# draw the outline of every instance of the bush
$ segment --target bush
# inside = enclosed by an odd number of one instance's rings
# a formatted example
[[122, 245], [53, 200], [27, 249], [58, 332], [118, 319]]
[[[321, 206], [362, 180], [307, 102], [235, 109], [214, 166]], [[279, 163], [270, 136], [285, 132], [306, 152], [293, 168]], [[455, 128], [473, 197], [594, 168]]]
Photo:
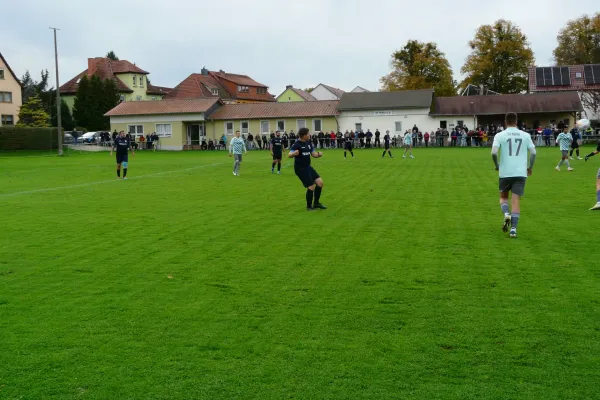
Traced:
[[58, 145], [58, 128], [41, 128], [19, 127], [12, 126], [10, 127], [0, 127], [0, 150], [46, 150], [57, 149]]
[[86, 133], [89, 131], [86, 128], [77, 126], [74, 129], [74, 131]]

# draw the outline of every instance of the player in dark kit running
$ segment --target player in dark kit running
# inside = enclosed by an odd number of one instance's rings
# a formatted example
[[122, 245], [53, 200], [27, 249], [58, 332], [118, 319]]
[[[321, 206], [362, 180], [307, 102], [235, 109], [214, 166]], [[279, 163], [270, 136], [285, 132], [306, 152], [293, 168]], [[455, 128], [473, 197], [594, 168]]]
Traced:
[[323, 182], [320, 176], [311, 166], [311, 157], [316, 158], [322, 157], [322, 152], [316, 152], [314, 147], [309, 138], [309, 132], [308, 128], [301, 128], [298, 132], [298, 140], [292, 146], [288, 158], [294, 158], [294, 168], [296, 174], [306, 189], [306, 193], [307, 211], [313, 211], [316, 209], [326, 209], [326, 207], [320, 203], [320, 198], [323, 186]]
[[353, 158], [354, 158], [353, 147], [353, 143], [354, 139], [351, 135], [344, 137], [344, 158], [346, 158], [348, 150], [351, 153], [352, 157]]
[[283, 148], [283, 142], [280, 136], [280, 131], [277, 131], [275, 137], [271, 139], [270, 149], [273, 159], [271, 172], [274, 173], [274, 168], [277, 163], [277, 173], [281, 175], [281, 164]]
[[387, 151], [391, 159], [392, 157], [393, 159], [390, 148], [390, 143], [391, 139], [389, 133], [389, 129], [387, 132], [386, 130], [386, 134], [384, 137], [384, 151], [382, 155], [382, 157], [383, 159]]
[[[589, 210], [599, 211], [600, 209], [600, 170], [599, 168], [597, 175], [596, 183], [596, 187], [597, 203]], [[600, 153], [600, 140], [597, 145], [597, 146], [596, 150], [585, 156], [585, 161], [587, 162], [589, 158], [594, 156]]]
[[126, 179], [128, 164], [128, 152], [130, 148], [133, 156], [135, 155], [132, 145], [129, 138], [127, 138], [124, 131], [121, 131], [119, 135], [115, 140], [111, 149], [110, 155], [112, 156], [113, 150], [116, 150], [117, 175], [117, 179], [120, 179], [121, 166], [123, 166], [123, 179], [127, 180]]

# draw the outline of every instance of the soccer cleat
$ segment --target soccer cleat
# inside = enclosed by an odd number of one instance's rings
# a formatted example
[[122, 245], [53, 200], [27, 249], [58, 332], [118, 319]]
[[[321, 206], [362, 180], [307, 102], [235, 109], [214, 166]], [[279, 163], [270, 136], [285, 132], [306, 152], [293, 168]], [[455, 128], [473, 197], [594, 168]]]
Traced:
[[503, 223], [502, 227], [502, 231], [504, 232], [508, 232], [511, 221], [511, 215], [509, 214], [505, 214]]
[[402, 158], [406, 158], [405, 154], [404, 156], [403, 154]]
[[274, 169], [271, 170], [272, 174], [276, 173], [275, 172]]
[[277, 174], [280, 175], [281, 175], [281, 171], [278, 171]]
[[517, 233], [516, 228], [511, 228], [509, 235], [510, 238], [517, 238]]
[[570, 172], [574, 170], [574, 168], [570, 167], [568, 169], [569, 173]]
[[234, 170], [233, 172], [233, 175], [236, 176], [237, 176], [237, 174]]
[[124, 176], [123, 180], [127, 180], [129, 178], [125, 177]]
[[584, 159], [578, 156], [577, 159], [579, 160], [581, 160]]
[[307, 207], [307, 211], [312, 212], [312, 211], [316, 211], [316, 209], [312, 207]]
[[412, 155], [409, 157], [412, 159], [416, 158]]
[[555, 169], [555, 170], [560, 172], [560, 167], [557, 166]]
[[569, 157], [570, 160], [574, 160], [573, 157]]
[[589, 158], [589, 155], [586, 155], [585, 158], [586, 163], [587, 162]]
[[600, 202], [598, 202], [591, 208], [589, 209], [592, 211], [599, 211], [600, 209]]
[[313, 208], [315, 209], [319, 209], [323, 210], [327, 209], [327, 207], [320, 203], [315, 203], [317, 204], [314, 204]]

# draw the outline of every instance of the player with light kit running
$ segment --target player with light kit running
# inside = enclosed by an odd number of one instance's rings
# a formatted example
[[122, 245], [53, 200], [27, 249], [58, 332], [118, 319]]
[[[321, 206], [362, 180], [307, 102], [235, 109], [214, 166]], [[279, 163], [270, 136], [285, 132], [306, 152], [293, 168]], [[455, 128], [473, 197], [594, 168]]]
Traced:
[[[510, 224], [510, 238], [517, 238], [517, 226], [520, 216], [520, 199], [524, 194], [526, 179], [532, 174], [532, 170], [536, 157], [536, 150], [529, 134], [517, 129], [517, 114], [508, 112], [505, 117], [506, 129], [495, 135], [492, 150], [492, 158], [496, 169], [499, 173], [500, 206], [504, 216], [502, 230], [506, 233]], [[512, 215], [508, 205], [509, 195], [512, 191]], [[528, 166], [527, 151], [530, 153]]]

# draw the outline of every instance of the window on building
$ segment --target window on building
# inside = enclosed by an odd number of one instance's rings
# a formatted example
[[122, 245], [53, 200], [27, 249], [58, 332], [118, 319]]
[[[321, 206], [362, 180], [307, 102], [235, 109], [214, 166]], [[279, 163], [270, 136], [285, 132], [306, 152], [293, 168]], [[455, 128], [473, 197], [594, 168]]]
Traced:
[[213, 95], [218, 96], [219, 94], [219, 93], [218, 89], [214, 88], [212, 88], [211, 91]]
[[314, 119], [313, 122], [313, 130], [314, 132], [318, 132], [322, 131], [322, 120], [320, 119]]
[[270, 126], [269, 121], [261, 121], [261, 133], [269, 133], [270, 131]]
[[441, 121], [440, 122], [440, 128], [443, 129], [447, 129], [447, 121], [443, 120]]
[[297, 130], [302, 129], [300, 128], [305, 128], [306, 126], [306, 120], [297, 120]]
[[125, 101], [125, 95], [120, 95], [120, 101], [123, 102]]
[[133, 75], [133, 87], [137, 87], [137, 76], [135, 75]]
[[249, 122], [247, 121], [242, 121], [241, 124], [241, 132], [242, 134], [246, 134], [249, 133]]
[[144, 76], [140, 76], [139, 79], [139, 87], [143, 87], [144, 85]]
[[0, 103], [4, 102], [5, 103], [12, 103], [12, 92], [0, 92]]
[[172, 125], [170, 124], [156, 124], [156, 132], [159, 137], [171, 137], [172, 135]]
[[156, 96], [152, 96], [151, 99], [153, 100], [157, 100], [157, 97]]
[[402, 122], [400, 121], [396, 121], [395, 124], [395, 133], [399, 133], [400, 132], [401, 134], [402, 130]]
[[239, 87], [238, 85], [238, 92], [243, 93], [249, 93], [249, 88], [248, 86], [244, 86], [240, 85]]
[[362, 131], [362, 123], [355, 123], [355, 132], [359, 132]]
[[5, 75], [3, 74], [5, 74], [4, 69], [0, 68], [0, 79], [5, 79]]
[[14, 116], [12, 115], [1, 115], [1, 123], [0, 125], [14, 125]]
[[285, 131], [285, 120], [278, 120], [277, 123], [277, 130], [282, 131], [282, 132]]
[[582, 79], [582, 73], [580, 72], [576, 72], [575, 77], [580, 79], [581, 77]]
[[128, 125], [128, 133], [133, 135], [137, 135], [142, 134], [144, 133], [143, 126], [144, 125]]
[[143, 96], [140, 95], [136, 96], [136, 100], [139, 101], [143, 100], [142, 99], [142, 97]]
[[458, 120], [457, 122], [457, 126], [462, 127], [464, 126], [464, 121], [462, 120]]
[[257, 94], [267, 94], [267, 89], [262, 87], [258, 87], [260, 88], [257, 88]]
[[228, 135], [233, 135], [234, 131], [234, 123], [231, 121], [227, 121], [229, 122], [225, 122], [225, 133]]

